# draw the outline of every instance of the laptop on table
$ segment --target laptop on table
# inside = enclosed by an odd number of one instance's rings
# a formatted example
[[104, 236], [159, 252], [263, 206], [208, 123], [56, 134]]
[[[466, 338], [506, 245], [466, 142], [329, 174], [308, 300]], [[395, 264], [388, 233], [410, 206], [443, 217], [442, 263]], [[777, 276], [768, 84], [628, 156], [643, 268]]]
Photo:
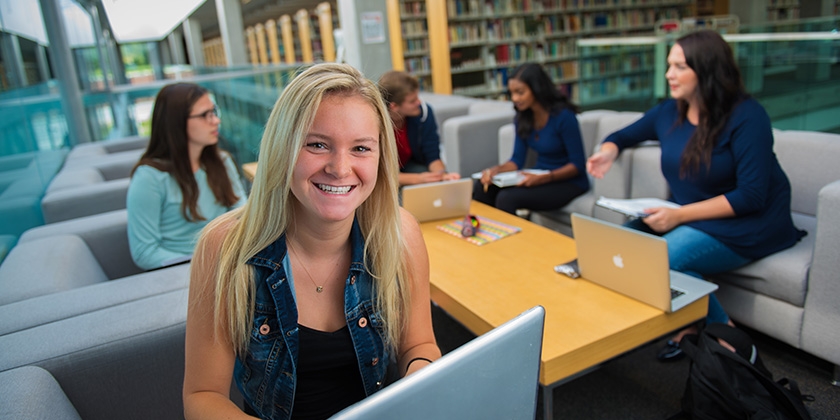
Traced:
[[670, 269], [666, 239], [629, 228], [579, 214], [573, 213], [571, 218], [573, 233], [576, 245], [581, 276], [590, 281], [660, 309], [666, 312], [676, 311], [717, 290], [718, 285]]
[[469, 178], [452, 181], [445, 181], [407, 186], [402, 188], [402, 206], [412, 214], [420, 223], [429, 221], [459, 217], [463, 217], [469, 213], [472, 196], [473, 181]]
[[537, 306], [500, 326], [474, 339], [413, 374], [396, 382], [373, 395], [337, 413], [331, 420], [368, 420], [389, 419], [412, 420], [443, 419], [535, 419], [545, 308]]

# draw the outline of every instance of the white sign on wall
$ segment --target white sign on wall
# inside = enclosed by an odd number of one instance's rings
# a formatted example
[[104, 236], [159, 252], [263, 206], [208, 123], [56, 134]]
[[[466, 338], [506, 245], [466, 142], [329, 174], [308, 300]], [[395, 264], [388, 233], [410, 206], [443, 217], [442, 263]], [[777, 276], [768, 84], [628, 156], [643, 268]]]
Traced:
[[365, 12], [360, 14], [363, 43], [367, 44], [382, 43], [386, 40], [385, 36], [384, 15], [380, 12]]

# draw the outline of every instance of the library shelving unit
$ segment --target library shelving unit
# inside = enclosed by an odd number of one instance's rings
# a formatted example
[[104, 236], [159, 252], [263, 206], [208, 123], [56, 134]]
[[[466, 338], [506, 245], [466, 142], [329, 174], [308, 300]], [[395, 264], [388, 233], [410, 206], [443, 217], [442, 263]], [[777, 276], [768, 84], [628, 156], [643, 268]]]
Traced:
[[800, 4], [799, 0], [768, 0], [766, 8], [767, 11], [766, 20], [770, 22], [775, 21], [779, 21], [790, 20], [799, 18], [799, 10]]
[[579, 62], [580, 76], [576, 98], [578, 102], [587, 107], [596, 107], [601, 105], [640, 98], [650, 97], [654, 88], [654, 75], [657, 74], [656, 63], [657, 56], [661, 58], [662, 53], [657, 54], [652, 40], [650, 45], [606, 45], [599, 47], [587, 47], [586, 51], [582, 52]]
[[[438, 93], [449, 93], [488, 98], [504, 97], [509, 70], [526, 62], [540, 62], [557, 84], [573, 97], [577, 96], [577, 85], [583, 80], [578, 61], [579, 57], [576, 45], [578, 39], [596, 37], [610, 37], [653, 34], [656, 21], [668, 18], [677, 19], [693, 12], [695, 0], [430, 0], [426, 1], [394, 0], [399, 8], [399, 25], [412, 27], [402, 30], [404, 52], [400, 57], [406, 70], [413, 73], [416, 64], [423, 64], [428, 57], [434, 90]], [[615, 58], [605, 57], [605, 66], [613, 66], [620, 72], [626, 66], [621, 59], [631, 60], [631, 71], [642, 71], [643, 65], [650, 58], [637, 54], [623, 54]], [[425, 12], [427, 38], [422, 36], [422, 20]], [[424, 49], [411, 47], [424, 44], [428, 38], [428, 56]], [[438, 78], [447, 78], [451, 84], [447, 86]], [[587, 73], [587, 77], [598, 77]]]
[[426, 1], [417, 0], [399, 1], [400, 21], [402, 43], [404, 70], [409, 72], [419, 79], [421, 90], [432, 90], [432, 78], [428, 28], [426, 8]]
[[725, 15], [729, 13], [729, 0], [696, 0], [696, 16], [704, 16]]
[[333, 33], [333, 29], [337, 23], [337, 15], [332, 14], [332, 6], [329, 2], [324, 2], [319, 4], [316, 8], [309, 11], [305, 9], [300, 9], [295, 15], [296, 24], [298, 29], [299, 42], [302, 47], [303, 62], [308, 62], [335, 61], [335, 47]]
[[[258, 23], [245, 29], [245, 37], [250, 63], [255, 66], [274, 64], [280, 64], [309, 63], [323, 61], [335, 61], [336, 55], [333, 34], [333, 28], [337, 26], [337, 15], [332, 13], [333, 7], [329, 2], [322, 2], [313, 10], [300, 9], [294, 14], [294, 18], [287, 14], [280, 16], [277, 20], [269, 19], [264, 23]], [[205, 52], [213, 47], [205, 42]]]

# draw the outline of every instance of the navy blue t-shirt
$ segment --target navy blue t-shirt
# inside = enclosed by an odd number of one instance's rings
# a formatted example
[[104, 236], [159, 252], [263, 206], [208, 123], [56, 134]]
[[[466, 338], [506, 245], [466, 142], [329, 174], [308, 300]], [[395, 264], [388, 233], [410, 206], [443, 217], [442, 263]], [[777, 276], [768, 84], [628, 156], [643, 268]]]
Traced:
[[684, 178], [680, 178], [680, 164], [683, 151], [696, 126], [685, 120], [680, 124], [676, 101], [672, 99], [664, 101], [650, 110], [637, 122], [607, 137], [604, 141], [616, 143], [620, 150], [646, 140], [659, 140], [662, 148], [661, 170], [670, 188], [673, 201], [681, 205], [694, 203], [722, 195], [727, 199], [735, 213], [735, 217], [691, 222], [687, 225], [709, 234], [742, 256], [752, 259], [758, 259], [791, 246], [805, 233], [794, 227], [791, 217], [791, 189], [789, 181], [781, 167], [773, 150], [773, 135], [769, 117], [763, 107], [751, 97], [736, 105], [724, 130], [720, 134], [711, 154], [711, 167], [701, 162], [699, 170], [692, 172]]
[[[586, 158], [579, 123], [574, 112], [568, 108], [551, 114], [545, 126], [538, 130], [533, 130], [525, 140], [516, 134], [513, 153], [510, 160], [520, 169], [524, 169], [529, 148], [538, 153], [534, 169], [554, 170], [570, 163], [574, 164], [578, 171], [576, 176], [565, 181], [575, 184], [585, 191], [589, 189], [589, 182], [586, 173]], [[515, 120], [515, 125], [519, 126]]]

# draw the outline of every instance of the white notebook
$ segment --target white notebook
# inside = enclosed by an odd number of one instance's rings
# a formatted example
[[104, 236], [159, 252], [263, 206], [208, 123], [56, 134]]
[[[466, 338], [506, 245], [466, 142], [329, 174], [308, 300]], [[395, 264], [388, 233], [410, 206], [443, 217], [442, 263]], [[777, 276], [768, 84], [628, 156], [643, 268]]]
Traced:
[[644, 210], [657, 207], [679, 208], [681, 206], [672, 202], [656, 198], [617, 199], [607, 198], [602, 196], [596, 201], [596, 205], [624, 214], [631, 217], [645, 217], [649, 214]]
[[[529, 173], [537, 175], [547, 174], [550, 171], [541, 169], [526, 169], [522, 170], [512, 171], [499, 173], [494, 176], [492, 180], [493, 184], [501, 188], [511, 187], [519, 184], [525, 177], [522, 173]], [[481, 172], [477, 172], [471, 175], [473, 179], [481, 179], [482, 174]]]

